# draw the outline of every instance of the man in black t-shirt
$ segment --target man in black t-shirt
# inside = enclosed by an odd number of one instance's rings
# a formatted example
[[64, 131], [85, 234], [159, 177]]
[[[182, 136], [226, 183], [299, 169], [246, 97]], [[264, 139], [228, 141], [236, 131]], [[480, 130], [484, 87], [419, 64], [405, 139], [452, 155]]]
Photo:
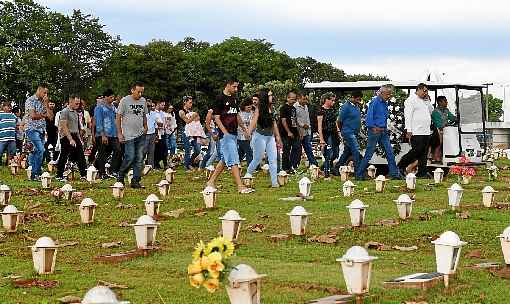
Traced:
[[333, 161], [338, 157], [339, 137], [339, 130], [336, 123], [337, 117], [337, 111], [333, 108], [335, 100], [335, 95], [329, 91], [321, 96], [322, 107], [320, 108], [317, 116], [318, 124], [318, 130], [321, 148], [322, 149], [325, 160], [323, 164], [324, 170], [324, 176], [326, 179], [330, 179], [330, 170], [332, 169]]
[[[47, 139], [45, 145], [45, 158], [48, 162], [53, 161], [54, 161], [58, 158], [58, 154], [55, 150], [57, 143], [57, 138], [58, 128], [55, 124], [55, 117], [51, 117], [51, 118], [46, 117], [45, 119], [46, 123], [46, 131]], [[53, 101], [49, 101], [48, 106], [53, 112], [55, 108], [55, 104]], [[51, 144], [53, 153], [53, 159], [50, 159], [49, 147]]]
[[297, 116], [294, 104], [297, 100], [297, 94], [291, 90], [287, 95], [287, 103], [280, 108], [280, 132], [283, 144], [282, 159], [282, 169], [289, 173], [293, 173], [295, 168], [299, 167], [299, 158], [301, 154], [301, 147], [299, 133], [297, 126]]
[[224, 169], [225, 165], [231, 170], [234, 180], [237, 185], [239, 193], [243, 194], [253, 192], [253, 189], [248, 188], [242, 184], [240, 176], [239, 164], [240, 164], [237, 145], [237, 137], [238, 121], [240, 121], [239, 112], [239, 104], [236, 97], [239, 85], [239, 81], [233, 79], [226, 82], [223, 92], [217, 97], [213, 111], [215, 122], [219, 130], [221, 157], [214, 172], [207, 183], [207, 187], [216, 189], [215, 183], [219, 175]]

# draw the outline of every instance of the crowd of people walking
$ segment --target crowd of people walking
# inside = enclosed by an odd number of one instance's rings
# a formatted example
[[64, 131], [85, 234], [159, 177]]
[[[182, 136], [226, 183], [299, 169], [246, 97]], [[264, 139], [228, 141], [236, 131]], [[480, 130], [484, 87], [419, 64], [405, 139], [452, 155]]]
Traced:
[[[215, 188], [218, 176], [226, 167], [231, 173], [240, 194], [253, 192], [241, 182], [241, 161], [246, 161], [246, 177], [250, 177], [266, 163], [269, 168], [271, 187], [278, 187], [277, 174], [282, 170], [291, 175], [299, 169], [304, 151], [308, 165], [319, 166], [318, 154], [323, 157], [321, 168], [325, 179], [331, 179], [331, 175], [338, 175], [341, 167], [352, 161], [357, 179], [364, 179], [366, 170], [379, 144], [384, 150], [391, 178], [402, 179], [407, 173], [416, 169], [418, 177], [428, 178], [427, 155], [432, 154], [432, 161], [440, 161], [443, 128], [456, 120], [448, 110], [446, 97], [438, 95], [435, 110], [430, 100], [427, 86], [421, 82], [404, 103], [405, 134], [411, 145], [411, 150], [396, 163], [387, 125], [389, 118], [388, 103], [392, 96], [393, 88], [389, 85], [383, 85], [367, 105], [366, 115], [362, 118], [363, 94], [359, 91], [353, 91], [337, 110], [334, 104], [338, 102], [334, 93], [326, 92], [320, 98], [320, 108], [316, 111], [309, 110], [309, 96], [298, 91], [289, 91], [278, 110], [276, 99], [268, 88], [239, 101], [239, 80], [229, 79], [216, 99], [204, 113], [204, 117], [194, 108], [192, 96], [183, 96], [177, 104], [172, 105], [163, 100], [150, 101], [143, 97], [145, 84], [138, 82], [132, 84], [128, 95], [120, 98], [109, 88], [88, 108], [85, 100], [77, 95], [70, 95], [62, 109], [56, 113], [55, 103], [50, 100], [47, 84], [40, 84], [35, 93], [27, 99], [23, 107], [11, 108], [11, 102], [3, 102], [0, 114], [0, 154], [6, 152], [8, 162], [28, 153], [28, 162], [31, 167], [31, 180], [38, 180], [43, 172], [42, 166], [45, 160], [57, 165], [56, 177], [64, 181], [70, 165], [75, 165], [84, 180], [87, 166], [93, 164], [102, 179], [114, 178], [123, 184], [130, 169], [134, 170], [130, 185], [133, 189], [142, 187], [142, 170], [146, 165], [155, 170], [165, 169], [182, 164], [185, 171], [209, 169], [213, 172], [206, 186]], [[363, 120], [367, 131], [367, 146], [362, 156], [359, 139]], [[182, 143], [182, 159], [178, 156], [177, 142]], [[318, 148], [314, 150], [312, 142], [315, 137], [318, 141]]]

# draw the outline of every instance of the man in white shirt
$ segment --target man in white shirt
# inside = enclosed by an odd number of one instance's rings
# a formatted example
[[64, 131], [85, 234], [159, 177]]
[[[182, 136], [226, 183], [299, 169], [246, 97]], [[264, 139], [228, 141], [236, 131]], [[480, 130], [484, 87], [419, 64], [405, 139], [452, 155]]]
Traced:
[[418, 170], [416, 176], [420, 178], [425, 178], [429, 177], [427, 170], [427, 160], [429, 143], [431, 131], [431, 114], [433, 110], [433, 106], [431, 105], [426, 84], [421, 83], [417, 86], [415, 94], [411, 94], [404, 103], [404, 111], [406, 136], [410, 141], [412, 149], [405, 155], [403, 156], [398, 165], [401, 172], [405, 175], [407, 167], [418, 159]]
[[[308, 96], [301, 93], [298, 96], [298, 102], [294, 103], [294, 107], [296, 108], [296, 115], [298, 130], [300, 137], [302, 147], [305, 152], [310, 165], [318, 166], [318, 163], [313, 153], [312, 143], [311, 143], [313, 136], [311, 129], [310, 117], [308, 109]], [[301, 151], [299, 151], [299, 155], [298, 160], [302, 159], [301, 158]], [[300, 165], [297, 162], [296, 166], [297, 167]]]

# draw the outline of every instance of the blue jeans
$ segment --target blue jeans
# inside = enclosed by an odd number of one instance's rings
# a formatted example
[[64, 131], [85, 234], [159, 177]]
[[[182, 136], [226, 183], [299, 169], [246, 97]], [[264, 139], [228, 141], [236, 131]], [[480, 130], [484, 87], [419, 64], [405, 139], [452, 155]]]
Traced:
[[[187, 137], [184, 131], [184, 127], [180, 132], [181, 141], [182, 141], [184, 149], [184, 165], [186, 170], [187, 170], [191, 169], [192, 163], [195, 157], [199, 155], [201, 151], [201, 147], [196, 138], [191, 138]], [[192, 148], [193, 150], [193, 157], [191, 154]]]
[[133, 182], [140, 182], [143, 165], [144, 157], [144, 148], [146, 140], [146, 135], [141, 135], [138, 137], [124, 142], [124, 152], [123, 161], [119, 170], [118, 180], [124, 183], [124, 178], [128, 172], [131, 167], [133, 167]]
[[253, 153], [250, 140], [238, 140], [238, 148], [239, 158], [241, 162], [246, 156], [246, 161], [248, 165], [250, 164], [253, 158]]
[[44, 148], [44, 144], [45, 138], [44, 132], [36, 130], [27, 130], [26, 133], [27, 136], [30, 140], [33, 146], [33, 150], [29, 157], [29, 163], [32, 168], [32, 172], [31, 177], [32, 179], [42, 174], [42, 163], [45, 149]]
[[9, 158], [16, 155], [16, 142], [15, 140], [11, 140], [9, 141], [1, 141], [0, 144], [0, 156], [3, 154], [4, 150], [5, 150]]
[[208, 145], [207, 151], [199, 167], [202, 169], [206, 167], [206, 165], [211, 157], [215, 152], [216, 146], [215, 148], [215, 143], [212, 139], [212, 137], [210, 133], [207, 133], [207, 138], [209, 142]]
[[271, 180], [272, 186], [278, 186], [277, 173], [277, 150], [275, 138], [273, 135], [269, 136], [262, 135], [258, 132], [254, 132], [251, 142], [251, 145], [253, 149], [253, 160], [249, 164], [247, 171], [248, 174], [253, 174], [261, 162], [263, 158], [265, 152], [267, 156], [267, 160], [269, 165], [269, 169]]
[[324, 173], [325, 177], [329, 177], [332, 163], [333, 163], [333, 160], [337, 158], [339, 151], [339, 144], [335, 137], [335, 135], [329, 135], [325, 138], [326, 146], [324, 147], [324, 151], [323, 154], [325, 158], [324, 165], [323, 163], [324, 169]]
[[209, 166], [213, 165], [214, 162], [218, 160], [222, 159], [221, 150], [220, 140], [216, 140], [218, 141], [213, 141], [213, 151], [212, 151], [210, 156], [205, 165], [206, 167]]
[[145, 135], [144, 154], [145, 156], [146, 154], [147, 164], [149, 165], [153, 168], [155, 168], [155, 149], [156, 145], [157, 133], [151, 133], [153, 134], [149, 134]]
[[389, 169], [389, 173], [391, 177], [400, 177], [400, 173], [397, 167], [394, 156], [393, 149], [391, 145], [390, 138], [387, 130], [383, 130], [383, 131], [379, 133], [374, 133], [369, 127], [368, 132], [368, 141], [367, 146], [364, 157], [359, 166], [356, 170], [356, 177], [362, 178], [375, 151], [378, 144], [380, 144], [383, 146], [388, 164]]
[[353, 160], [355, 171], [358, 167], [360, 162], [360, 157], [359, 146], [358, 141], [356, 135], [352, 133], [351, 134], [343, 133], [342, 132], [342, 136], [344, 140], [344, 148], [343, 152], [338, 161], [335, 167], [338, 169], [341, 165], [343, 167], [351, 155]]
[[311, 142], [312, 137], [311, 135], [307, 135], [305, 136], [304, 136], [301, 143], [302, 143], [302, 146], [305, 152], [310, 165], [313, 165], [318, 166], [318, 163], [313, 153], [312, 143]]
[[209, 142], [206, 154], [203, 159], [200, 165], [200, 168], [204, 168], [213, 164], [216, 160], [218, 157], [219, 144], [219, 140], [215, 141], [213, 139], [212, 135], [209, 133], [207, 134]]
[[177, 143], [176, 142], [176, 136], [175, 131], [174, 133], [166, 135], [167, 145], [168, 152], [170, 156], [172, 156], [176, 154]]
[[221, 159], [229, 169], [235, 165], [239, 165], [240, 164], [237, 145], [237, 135], [229, 134], [224, 134], [220, 141], [221, 155]]

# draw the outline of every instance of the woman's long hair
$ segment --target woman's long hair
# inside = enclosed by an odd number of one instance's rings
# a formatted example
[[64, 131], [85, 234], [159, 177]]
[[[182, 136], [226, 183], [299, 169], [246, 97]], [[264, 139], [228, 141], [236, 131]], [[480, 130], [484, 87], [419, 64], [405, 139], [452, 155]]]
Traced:
[[268, 89], [263, 89], [258, 93], [259, 97], [258, 110], [259, 110], [258, 125], [263, 129], [272, 127], [273, 121], [272, 117], [272, 113], [270, 112], [269, 91]]

